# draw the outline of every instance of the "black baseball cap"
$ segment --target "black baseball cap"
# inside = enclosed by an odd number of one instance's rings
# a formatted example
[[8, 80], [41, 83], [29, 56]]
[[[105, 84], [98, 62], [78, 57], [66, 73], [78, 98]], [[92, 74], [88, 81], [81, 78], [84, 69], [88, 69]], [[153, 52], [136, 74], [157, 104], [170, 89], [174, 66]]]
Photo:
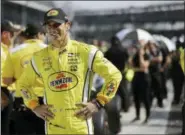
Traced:
[[58, 8], [53, 8], [51, 9], [45, 13], [44, 17], [44, 21], [43, 25], [44, 25], [49, 21], [53, 21], [59, 23], [63, 23], [68, 21], [68, 18], [66, 14], [62, 9]]
[[3, 20], [1, 23], [1, 32], [6, 31], [12, 32], [16, 32], [20, 30], [16, 28], [15, 27], [14, 25], [11, 21], [7, 20]]
[[45, 31], [43, 27], [44, 26], [42, 26], [38, 24], [37, 25], [35, 24], [27, 24], [25, 31], [22, 32], [22, 36], [23, 35], [27, 37], [31, 37], [37, 35], [39, 33], [45, 33]]

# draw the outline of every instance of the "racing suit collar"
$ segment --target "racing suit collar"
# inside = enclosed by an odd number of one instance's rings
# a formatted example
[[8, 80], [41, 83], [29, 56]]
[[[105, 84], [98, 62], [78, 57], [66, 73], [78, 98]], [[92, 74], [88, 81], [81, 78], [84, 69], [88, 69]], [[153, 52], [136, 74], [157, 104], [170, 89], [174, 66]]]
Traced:
[[41, 40], [37, 39], [27, 39], [29, 40], [25, 40], [24, 43], [29, 43], [34, 41], [35, 42], [43, 42]]

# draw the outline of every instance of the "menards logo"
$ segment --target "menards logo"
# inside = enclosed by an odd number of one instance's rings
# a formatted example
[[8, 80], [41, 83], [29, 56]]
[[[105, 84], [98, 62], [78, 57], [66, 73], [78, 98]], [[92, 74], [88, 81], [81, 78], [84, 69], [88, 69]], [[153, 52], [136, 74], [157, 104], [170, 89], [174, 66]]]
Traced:
[[55, 73], [49, 76], [48, 81], [50, 89], [53, 91], [59, 92], [69, 90], [73, 88], [77, 85], [78, 81], [77, 77], [73, 74], [68, 72], [62, 71], [64, 72], [56, 73]]

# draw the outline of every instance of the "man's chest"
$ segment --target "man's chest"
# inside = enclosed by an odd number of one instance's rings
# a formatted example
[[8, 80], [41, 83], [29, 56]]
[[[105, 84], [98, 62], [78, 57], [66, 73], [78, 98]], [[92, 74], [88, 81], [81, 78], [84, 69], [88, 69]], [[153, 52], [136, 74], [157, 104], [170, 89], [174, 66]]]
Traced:
[[87, 66], [84, 64], [88, 64], [85, 61], [84, 57], [79, 53], [71, 52], [67, 52], [69, 53], [62, 54], [57, 57], [58, 56], [49, 56], [42, 58], [42, 60], [40, 64], [42, 65], [42, 75], [43, 79], [51, 91], [58, 91], [62, 90], [63, 91], [73, 89], [78, 84], [84, 81], [84, 75], [87, 69]]
[[76, 52], [68, 52], [61, 54], [57, 56], [58, 55], [53, 56], [49, 56], [43, 57], [40, 64], [41, 64], [42, 68], [42, 72], [47, 76], [54, 73], [59, 72], [66, 72], [80, 76], [83, 75], [84, 71], [85, 71], [87, 62], [85, 62], [86, 60], [80, 53]]

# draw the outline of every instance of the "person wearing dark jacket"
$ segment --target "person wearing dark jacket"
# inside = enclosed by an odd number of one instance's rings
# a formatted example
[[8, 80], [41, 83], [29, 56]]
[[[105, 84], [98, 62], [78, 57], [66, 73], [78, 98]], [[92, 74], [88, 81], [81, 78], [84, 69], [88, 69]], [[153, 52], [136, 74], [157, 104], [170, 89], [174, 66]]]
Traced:
[[[111, 42], [111, 46], [105, 54], [105, 58], [106, 58], [110, 61], [121, 71], [123, 71], [125, 67], [126, 61], [127, 63], [128, 55], [126, 49], [125, 49], [122, 47], [120, 42], [118, 38], [114, 37], [112, 37]], [[120, 115], [118, 114], [121, 112], [115, 111], [114, 110], [114, 114], [111, 110], [113, 110], [110, 108], [115, 108], [110, 106], [115, 104], [114, 103], [107, 105], [108, 109], [106, 109], [108, 114], [108, 121], [110, 129], [112, 133], [118, 133], [120, 131], [121, 127]], [[123, 78], [119, 86], [117, 93], [121, 98], [123, 106], [125, 105], [124, 109], [125, 108], [127, 108], [126, 105], [127, 104], [129, 104], [128, 98], [128, 93], [126, 89], [125, 88], [125, 82]], [[114, 117], [111, 116], [114, 115]], [[115, 100], [116, 102], [116, 99]]]

